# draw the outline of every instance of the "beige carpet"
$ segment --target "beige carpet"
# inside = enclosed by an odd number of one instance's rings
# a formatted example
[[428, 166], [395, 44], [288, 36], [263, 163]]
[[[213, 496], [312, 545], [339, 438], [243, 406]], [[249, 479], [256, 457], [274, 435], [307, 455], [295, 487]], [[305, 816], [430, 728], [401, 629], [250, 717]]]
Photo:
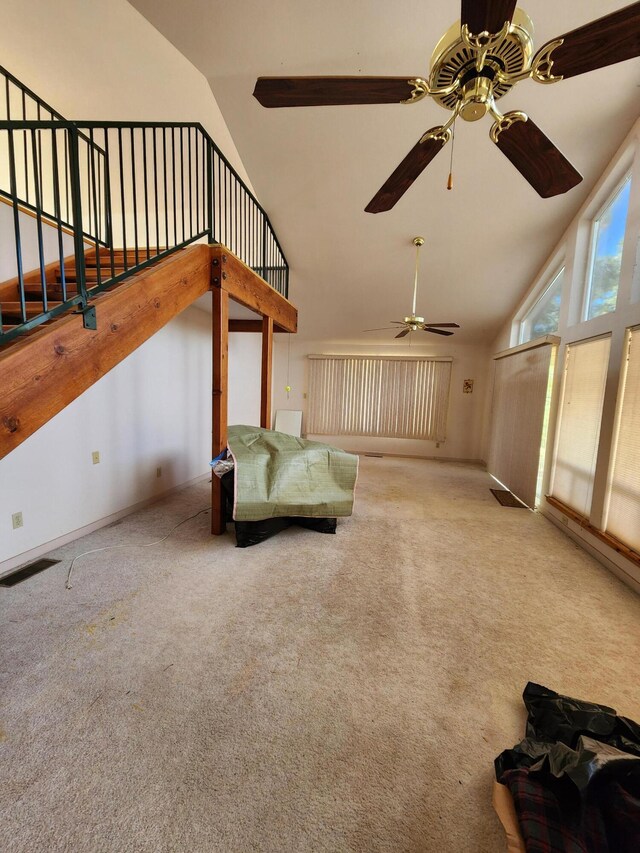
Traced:
[[363, 458], [355, 516], [340, 522], [335, 537], [291, 528], [263, 545], [234, 550], [232, 536], [210, 538], [207, 514], [190, 521], [159, 547], [92, 554], [77, 563], [73, 590], [63, 588], [70, 556], [93, 547], [159, 539], [174, 523], [207, 505], [209, 488], [205, 482], [54, 553], [65, 561], [14, 588], [0, 588], [2, 676], [0, 800], [2, 851], [202, 852], [207, 851], [450, 853], [504, 851], [503, 835], [491, 807], [492, 760], [521, 737], [524, 717], [520, 694], [529, 678], [573, 695], [608, 703], [640, 720], [640, 599], [539, 515], [499, 506], [489, 491], [489, 476], [468, 465]]

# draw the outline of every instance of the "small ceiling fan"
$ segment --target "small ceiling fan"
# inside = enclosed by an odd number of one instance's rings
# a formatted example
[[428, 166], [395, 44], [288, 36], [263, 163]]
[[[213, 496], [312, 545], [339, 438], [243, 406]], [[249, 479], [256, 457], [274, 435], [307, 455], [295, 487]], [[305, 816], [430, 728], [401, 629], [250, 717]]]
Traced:
[[446, 330], [453, 328], [461, 328], [457, 323], [430, 323], [425, 321], [423, 317], [416, 316], [417, 287], [418, 279], [419, 255], [420, 249], [425, 242], [423, 237], [417, 236], [411, 241], [416, 247], [415, 275], [414, 279], [413, 300], [413, 305], [411, 315], [404, 317], [403, 321], [389, 321], [394, 325], [387, 327], [383, 327], [376, 329], [368, 329], [364, 332], [387, 330], [399, 325], [405, 327], [394, 337], [399, 338], [406, 337], [410, 332], [420, 330], [440, 335], [449, 336], [455, 333]]
[[264, 107], [404, 103], [414, 103], [428, 96], [453, 113], [448, 121], [427, 131], [420, 139], [365, 208], [367, 212], [378, 213], [392, 208], [452, 136], [452, 127], [458, 116], [467, 121], [476, 121], [488, 113], [494, 118], [489, 137], [542, 197], [550, 197], [566, 192], [581, 182], [582, 176], [524, 112], [512, 111], [502, 114], [495, 103], [520, 81], [529, 78], [541, 83], [553, 83], [640, 55], [640, 1], [548, 41], [533, 54], [533, 23], [524, 11], [516, 8], [517, 0], [461, 0], [461, 21], [454, 24], [441, 39], [433, 52], [428, 80], [420, 77], [259, 77], [253, 94]]

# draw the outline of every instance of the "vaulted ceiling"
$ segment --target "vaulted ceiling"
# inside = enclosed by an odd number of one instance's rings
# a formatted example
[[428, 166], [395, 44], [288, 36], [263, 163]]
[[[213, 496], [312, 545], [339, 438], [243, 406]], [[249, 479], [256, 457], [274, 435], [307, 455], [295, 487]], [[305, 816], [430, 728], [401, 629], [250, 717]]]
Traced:
[[[584, 182], [565, 195], [542, 200], [488, 138], [492, 119], [457, 123], [454, 156], [454, 189], [446, 190], [450, 148], [444, 150], [389, 213], [365, 214], [364, 207], [425, 130], [446, 120], [449, 114], [429, 98], [416, 104], [265, 109], [251, 96], [258, 75], [353, 75], [428, 76], [431, 52], [442, 35], [460, 15], [459, 1], [384, 0], [284, 0], [229, 2], [211, 0], [132, 0], [134, 6], [207, 77], [262, 204], [267, 210], [292, 268], [291, 299], [300, 307], [300, 334], [312, 339], [386, 341], [390, 332], [360, 334], [361, 330], [384, 325], [410, 311], [414, 260], [413, 235], [423, 235], [418, 312], [434, 322], [457, 321], [463, 328], [455, 335], [458, 343], [490, 342], [539, 270], [640, 113], [640, 60], [632, 60], [551, 85], [522, 81], [498, 103], [502, 111], [518, 109], [527, 112], [584, 176]], [[527, 0], [523, 7], [534, 21], [536, 48], [553, 37], [625, 6], [620, 0], [569, 0], [556, 4], [543, 0]]]

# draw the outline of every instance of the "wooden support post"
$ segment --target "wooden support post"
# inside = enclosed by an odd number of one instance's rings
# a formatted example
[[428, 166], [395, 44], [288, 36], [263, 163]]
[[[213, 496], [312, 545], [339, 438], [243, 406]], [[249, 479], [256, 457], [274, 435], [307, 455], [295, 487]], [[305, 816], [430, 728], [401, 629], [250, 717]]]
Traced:
[[261, 382], [261, 409], [260, 422], [262, 428], [271, 429], [272, 364], [273, 348], [273, 318], [265, 316], [262, 319], [262, 359]]
[[[213, 307], [212, 340], [213, 373], [212, 392], [212, 459], [220, 454], [227, 445], [228, 411], [228, 349], [229, 297], [226, 291], [214, 286], [212, 290]], [[218, 477], [212, 474], [212, 495], [211, 532], [215, 535], [222, 535], [226, 530], [225, 500], [222, 484]]]

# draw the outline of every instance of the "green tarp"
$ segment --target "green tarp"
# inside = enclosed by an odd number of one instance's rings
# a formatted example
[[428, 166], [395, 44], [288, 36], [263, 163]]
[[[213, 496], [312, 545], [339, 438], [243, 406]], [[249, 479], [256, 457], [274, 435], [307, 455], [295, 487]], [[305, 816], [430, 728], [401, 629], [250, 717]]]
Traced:
[[358, 456], [318, 442], [301, 439], [287, 434], [249, 426], [237, 425], [228, 428], [228, 446], [235, 463], [235, 497], [233, 519], [239, 521], [253, 521], [283, 516], [322, 517], [344, 517], [352, 514], [353, 496], [358, 470]]

